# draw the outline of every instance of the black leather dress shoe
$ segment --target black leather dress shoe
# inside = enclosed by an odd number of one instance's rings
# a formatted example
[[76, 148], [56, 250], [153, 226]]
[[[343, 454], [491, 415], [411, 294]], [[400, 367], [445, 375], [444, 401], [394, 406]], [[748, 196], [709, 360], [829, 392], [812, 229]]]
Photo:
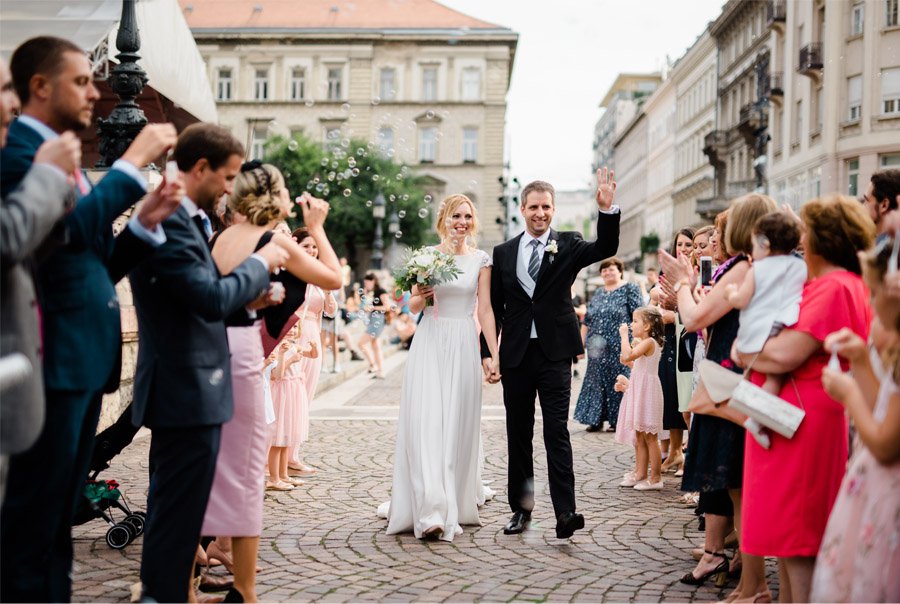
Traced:
[[518, 511], [513, 514], [511, 519], [504, 528], [503, 533], [509, 535], [522, 533], [525, 529], [527, 524], [531, 518], [531, 512]]
[[583, 529], [585, 524], [583, 515], [572, 512], [563, 512], [557, 519], [556, 534], [557, 538], [564, 539], [571, 537], [576, 530]]
[[216, 576], [205, 573], [201, 575], [199, 586], [199, 590], [203, 592], [217, 592], [227, 590], [233, 587], [233, 578], [222, 576]]

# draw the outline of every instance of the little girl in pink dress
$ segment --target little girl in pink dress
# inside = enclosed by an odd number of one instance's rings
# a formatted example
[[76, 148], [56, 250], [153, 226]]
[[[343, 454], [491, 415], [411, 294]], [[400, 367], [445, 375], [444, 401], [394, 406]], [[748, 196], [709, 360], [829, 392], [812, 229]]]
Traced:
[[[657, 437], [662, 428], [664, 401], [662, 387], [658, 375], [658, 368], [664, 337], [663, 319], [659, 309], [652, 307], [641, 307], [634, 311], [631, 327], [634, 343], [629, 342], [627, 324], [620, 325], [621, 349], [620, 361], [624, 364], [633, 364], [630, 380], [620, 405], [615, 438], [618, 443], [634, 445], [636, 464], [634, 471], [627, 473], [620, 485], [638, 490], [661, 490], [663, 486], [661, 475], [661, 455]], [[650, 466], [650, 476], [647, 475], [648, 461]]]

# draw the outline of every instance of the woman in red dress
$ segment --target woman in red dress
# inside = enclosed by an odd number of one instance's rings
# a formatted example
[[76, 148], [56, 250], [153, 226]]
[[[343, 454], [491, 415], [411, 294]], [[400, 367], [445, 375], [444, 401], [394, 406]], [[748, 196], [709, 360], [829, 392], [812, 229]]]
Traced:
[[[753, 361], [753, 369], [761, 373], [789, 373], [779, 397], [805, 410], [805, 417], [791, 440], [771, 432], [771, 448], [763, 449], [751, 436], [746, 436], [743, 487], [743, 522], [740, 539], [742, 551], [755, 556], [779, 557], [780, 602], [808, 602], [815, 558], [846, 467], [848, 455], [848, 422], [841, 404], [831, 399], [823, 389], [820, 375], [830, 360], [822, 345], [827, 335], [846, 326], [866, 340], [871, 319], [868, 291], [863, 282], [857, 252], [873, 245], [875, 226], [857, 201], [843, 197], [812, 200], [801, 208], [801, 240], [810, 279], [804, 288], [798, 323], [770, 339], [754, 362], [750, 354], [739, 359], [744, 366]], [[768, 592], [764, 584], [754, 598], [766, 599]], [[762, 375], [754, 375], [754, 383], [762, 383]]]

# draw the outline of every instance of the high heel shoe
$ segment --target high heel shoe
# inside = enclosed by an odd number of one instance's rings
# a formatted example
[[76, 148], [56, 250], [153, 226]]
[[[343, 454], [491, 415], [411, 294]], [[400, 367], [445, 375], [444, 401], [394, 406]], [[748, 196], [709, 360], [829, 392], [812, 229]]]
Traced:
[[233, 573], [233, 562], [231, 556], [223, 551], [214, 540], [207, 546], [206, 553], [208, 560], [214, 559], [219, 561], [229, 573]]
[[724, 552], [713, 552], [705, 549], [706, 554], [722, 559], [722, 562], [713, 569], [704, 574], [699, 577], [694, 577], [693, 572], [689, 572], [679, 579], [681, 583], [698, 586], [704, 584], [707, 579], [712, 577], [717, 587], [722, 587], [726, 584], [728, 579], [727, 572], [728, 572], [729, 560], [727, 556]]

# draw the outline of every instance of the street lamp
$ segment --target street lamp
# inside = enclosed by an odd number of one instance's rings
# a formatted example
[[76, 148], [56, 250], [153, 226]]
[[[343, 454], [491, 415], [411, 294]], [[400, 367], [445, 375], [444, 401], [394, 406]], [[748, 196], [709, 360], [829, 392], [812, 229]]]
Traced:
[[375, 223], [373, 246], [373, 250], [371, 258], [371, 268], [375, 270], [382, 269], [384, 243], [383, 238], [382, 223], [386, 213], [385, 209], [386, 203], [383, 194], [379, 192], [374, 201], [372, 210]]
[[397, 244], [398, 246], [397, 234], [400, 230], [400, 221], [397, 212], [392, 212], [388, 219], [387, 232], [388, 230], [390, 244], [388, 254], [387, 263], [389, 267], [397, 258]]

